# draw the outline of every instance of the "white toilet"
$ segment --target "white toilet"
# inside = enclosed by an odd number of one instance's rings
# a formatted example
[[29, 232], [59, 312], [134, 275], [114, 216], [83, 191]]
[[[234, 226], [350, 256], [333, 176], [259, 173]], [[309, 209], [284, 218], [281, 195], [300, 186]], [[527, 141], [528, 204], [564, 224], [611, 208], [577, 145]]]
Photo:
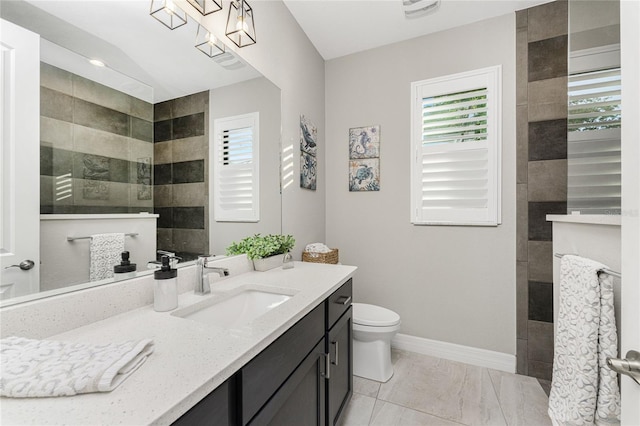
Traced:
[[392, 377], [393, 373], [391, 362], [391, 339], [400, 329], [400, 316], [393, 311], [379, 306], [353, 302], [353, 375], [381, 382], [386, 382]]

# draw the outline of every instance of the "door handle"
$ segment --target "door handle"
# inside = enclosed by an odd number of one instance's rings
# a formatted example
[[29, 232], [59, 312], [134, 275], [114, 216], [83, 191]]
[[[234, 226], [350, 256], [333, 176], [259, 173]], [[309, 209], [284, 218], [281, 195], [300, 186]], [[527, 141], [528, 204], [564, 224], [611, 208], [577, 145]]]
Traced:
[[348, 305], [351, 301], [352, 300], [351, 296], [341, 296], [341, 297], [337, 299], [334, 303], [342, 305]]
[[614, 371], [619, 374], [624, 374], [630, 376], [636, 383], [640, 384], [640, 352], [631, 350], [627, 352], [625, 359], [613, 358], [608, 357], [606, 361], [608, 366]]
[[332, 364], [336, 366], [340, 365], [339, 364], [339, 362], [338, 358], [339, 354], [338, 349], [339, 351], [339, 346], [337, 341], [333, 342], [331, 342], [335, 347], [335, 358], [334, 356], [335, 361], [332, 361]]
[[324, 356], [325, 362], [325, 372], [320, 374], [326, 379], [329, 380], [330, 378], [330, 371], [331, 367], [330, 354], [328, 353], [322, 353], [322, 356]]
[[10, 268], [17, 267], [24, 271], [27, 271], [31, 269], [35, 266], [35, 263], [31, 260], [25, 260], [20, 263], [21, 264], [8, 266], [4, 268], [5, 270]]

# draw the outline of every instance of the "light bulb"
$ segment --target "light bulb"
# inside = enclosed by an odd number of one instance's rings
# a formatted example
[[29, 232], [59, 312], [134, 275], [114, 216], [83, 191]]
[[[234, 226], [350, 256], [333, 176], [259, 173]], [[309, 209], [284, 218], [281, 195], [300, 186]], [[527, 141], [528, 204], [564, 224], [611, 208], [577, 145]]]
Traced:
[[97, 59], [90, 59], [89, 62], [93, 65], [99, 67], [105, 67], [105, 63]]
[[213, 33], [209, 33], [207, 39], [207, 43], [211, 45], [215, 45], [217, 42], [217, 40]]
[[242, 31], [245, 33], [249, 32], [248, 31], [248, 26], [246, 22], [242, 16], [238, 16], [236, 26], [236, 30], [238, 31]]

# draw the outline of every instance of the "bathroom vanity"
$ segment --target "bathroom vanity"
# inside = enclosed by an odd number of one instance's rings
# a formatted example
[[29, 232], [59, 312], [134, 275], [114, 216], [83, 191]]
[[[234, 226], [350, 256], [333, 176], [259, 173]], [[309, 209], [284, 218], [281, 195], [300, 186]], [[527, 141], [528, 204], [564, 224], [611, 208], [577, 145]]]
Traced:
[[[278, 424], [333, 425], [339, 422], [352, 393], [352, 278], [356, 267], [295, 262], [293, 270], [279, 268], [266, 272], [246, 272], [212, 284], [212, 295], [198, 296], [189, 291], [180, 296], [178, 311], [158, 314], [148, 305], [47, 338], [53, 340], [79, 341], [93, 343], [153, 338], [156, 349], [143, 366], [114, 391], [58, 398], [2, 399], [1, 423], [6, 424], [212, 424], [219, 425]], [[287, 301], [254, 319], [228, 328], [180, 317], [190, 306], [201, 304], [209, 298], [224, 299], [246, 289], [291, 294]], [[152, 284], [140, 281], [143, 287]], [[190, 276], [181, 269], [180, 275]]]

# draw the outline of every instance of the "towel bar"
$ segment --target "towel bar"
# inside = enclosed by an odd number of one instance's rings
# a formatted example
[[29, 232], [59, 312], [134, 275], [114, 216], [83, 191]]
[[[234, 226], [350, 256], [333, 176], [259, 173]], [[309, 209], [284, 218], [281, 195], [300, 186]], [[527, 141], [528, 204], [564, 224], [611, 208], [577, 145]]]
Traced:
[[[90, 239], [92, 238], [91, 236], [75, 237], [67, 236], [67, 241], [72, 242], [76, 240]], [[126, 233], [125, 236], [135, 237], [136, 236], [140, 234], [136, 233]]]
[[[609, 275], [616, 277], [621, 279], [621, 273], [612, 270], [607, 268], [602, 268], [600, 271], [608, 274]], [[561, 258], [566, 255], [562, 253], [555, 253], [554, 256], [558, 258]]]

